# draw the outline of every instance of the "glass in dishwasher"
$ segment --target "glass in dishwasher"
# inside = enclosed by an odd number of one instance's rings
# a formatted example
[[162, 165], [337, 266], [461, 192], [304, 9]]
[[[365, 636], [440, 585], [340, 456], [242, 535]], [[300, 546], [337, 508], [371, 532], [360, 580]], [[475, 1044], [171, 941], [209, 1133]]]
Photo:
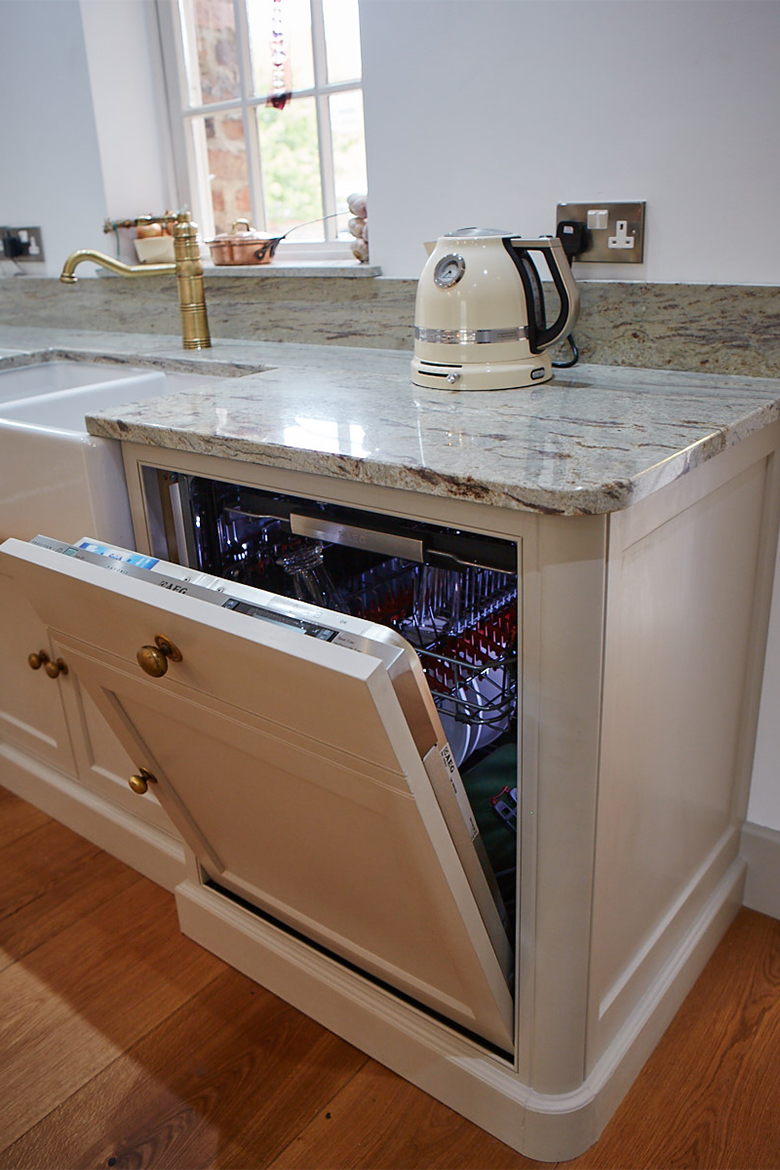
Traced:
[[403, 635], [417, 651], [458, 766], [477, 761], [484, 750], [517, 737], [517, 551], [510, 543], [411, 520], [387, 517], [238, 485], [180, 475], [176, 482], [185, 546], [183, 559], [204, 571], [386, 625]]
[[340, 590], [335, 585], [324, 562], [323, 547], [316, 543], [286, 553], [279, 557], [278, 562], [290, 578], [295, 597], [306, 602], [347, 613], [348, 608]]

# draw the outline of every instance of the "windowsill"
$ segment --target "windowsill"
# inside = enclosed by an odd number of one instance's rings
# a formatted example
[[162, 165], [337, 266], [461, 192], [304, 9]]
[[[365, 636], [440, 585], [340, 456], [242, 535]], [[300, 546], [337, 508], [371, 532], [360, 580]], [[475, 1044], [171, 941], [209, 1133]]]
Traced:
[[204, 260], [203, 265], [204, 277], [224, 276], [261, 277], [328, 277], [351, 278], [373, 278], [381, 275], [381, 267], [356, 261], [318, 261], [306, 260], [296, 261], [288, 260], [278, 261], [274, 260], [270, 264], [244, 265], [214, 265]]

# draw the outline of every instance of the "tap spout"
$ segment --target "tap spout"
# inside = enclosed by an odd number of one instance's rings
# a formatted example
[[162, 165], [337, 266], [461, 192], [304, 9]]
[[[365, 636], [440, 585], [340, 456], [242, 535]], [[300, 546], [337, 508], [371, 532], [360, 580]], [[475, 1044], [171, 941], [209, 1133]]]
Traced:
[[75, 251], [66, 259], [60, 277], [62, 283], [73, 284], [78, 281], [74, 271], [81, 262], [89, 261], [125, 277], [144, 277], [158, 275], [175, 274], [177, 279], [183, 343], [184, 349], [201, 349], [211, 347], [203, 282], [203, 270], [197, 243], [197, 225], [191, 223], [188, 212], [180, 212], [173, 230], [175, 263], [129, 265], [96, 250], [82, 249]]
[[89, 249], [79, 249], [70, 254], [64, 263], [60, 278], [63, 283], [73, 284], [77, 282], [78, 278], [75, 274], [76, 267], [84, 261], [89, 261], [123, 276], [146, 276], [158, 274], [172, 274], [176, 272], [176, 263], [129, 265], [97, 250]]

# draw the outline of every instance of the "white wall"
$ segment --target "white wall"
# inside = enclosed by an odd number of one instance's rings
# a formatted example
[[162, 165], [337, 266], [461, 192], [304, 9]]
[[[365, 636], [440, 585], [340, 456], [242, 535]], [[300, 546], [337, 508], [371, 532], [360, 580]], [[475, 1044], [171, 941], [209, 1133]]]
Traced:
[[[41, 226], [48, 269], [75, 248], [102, 244], [101, 225], [106, 212], [101, 166], [78, 0], [0, 0], [0, 45], [3, 51], [0, 78], [0, 223], [7, 226]], [[28, 265], [28, 272], [40, 273], [42, 265]]]
[[159, 100], [162, 94], [155, 43], [156, 28], [153, 3], [134, 0], [80, 0], [88, 64], [105, 191], [107, 215], [113, 219], [129, 218], [144, 214], [163, 214], [171, 204], [172, 170], [166, 120], [160, 115]]
[[[104, 218], [123, 218], [151, 212], [160, 213], [175, 203], [170, 170], [166, 164], [165, 126], [156, 103], [154, 0], [0, 0], [0, 45], [2, 52], [0, 87], [0, 223], [10, 226], [41, 225], [47, 265], [22, 265], [28, 275], [58, 275], [65, 257], [76, 248], [91, 247], [114, 252], [115, 244], [102, 230]], [[3, 276], [13, 274], [15, 267], [2, 261]]]
[[[582, 199], [647, 200], [647, 262], [640, 266], [580, 266], [580, 277], [668, 281], [777, 284], [780, 280], [780, 235], [771, 226], [780, 183], [777, 117], [780, 106], [780, 0], [361, 0], [372, 258], [388, 276], [417, 278], [424, 262], [422, 243], [454, 227], [478, 223], [533, 235], [553, 232], [556, 202]], [[103, 218], [129, 216], [175, 203], [163, 116], [156, 107], [154, 0], [0, 0], [0, 150], [0, 223], [42, 224], [50, 275], [74, 246], [109, 246], [101, 230]], [[35, 53], [12, 49], [34, 43]]]
[[422, 242], [457, 227], [476, 224], [505, 228], [531, 236], [554, 232], [558, 201], [646, 200], [647, 204], [647, 261], [642, 266], [580, 265], [581, 277], [667, 281], [777, 284], [780, 280], [780, 234], [768, 228], [780, 187], [778, 116], [780, 112], [780, 4], [772, 0], [361, 0], [372, 258], [388, 276], [417, 277], [424, 261]]

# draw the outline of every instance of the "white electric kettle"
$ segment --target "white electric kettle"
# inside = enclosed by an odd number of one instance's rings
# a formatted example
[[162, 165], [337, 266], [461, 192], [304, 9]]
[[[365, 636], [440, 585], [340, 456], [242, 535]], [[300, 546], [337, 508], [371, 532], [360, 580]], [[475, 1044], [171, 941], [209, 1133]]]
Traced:
[[[579, 311], [579, 294], [559, 238], [523, 239], [495, 229], [463, 228], [439, 239], [432, 251], [420, 277], [416, 299], [412, 383], [418, 386], [461, 390], [494, 390], [526, 387], [549, 380], [553, 373], [548, 348], [571, 333]], [[542, 283], [530, 255], [541, 251], [553, 280], [560, 304], [558, 318], [547, 328]]]

